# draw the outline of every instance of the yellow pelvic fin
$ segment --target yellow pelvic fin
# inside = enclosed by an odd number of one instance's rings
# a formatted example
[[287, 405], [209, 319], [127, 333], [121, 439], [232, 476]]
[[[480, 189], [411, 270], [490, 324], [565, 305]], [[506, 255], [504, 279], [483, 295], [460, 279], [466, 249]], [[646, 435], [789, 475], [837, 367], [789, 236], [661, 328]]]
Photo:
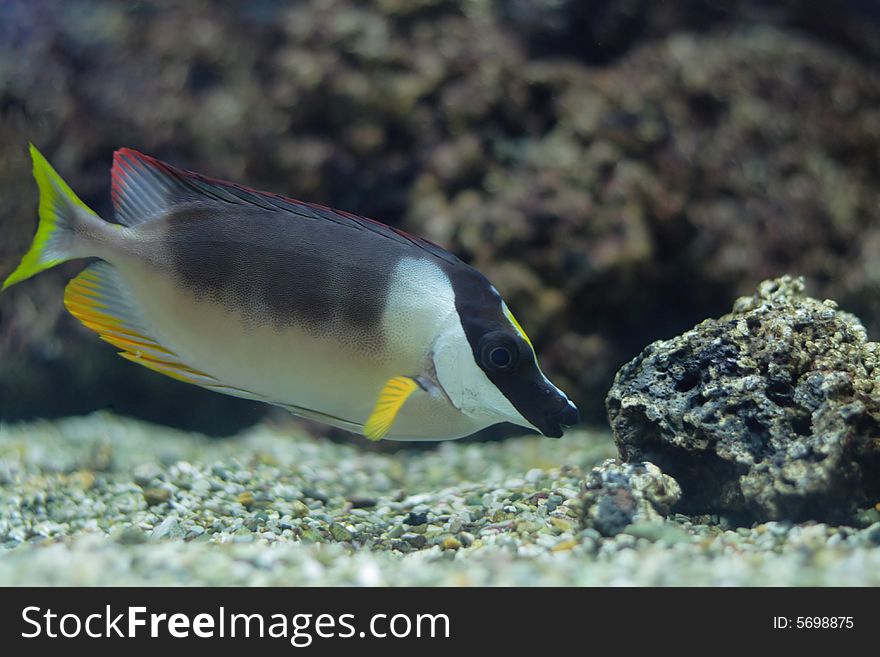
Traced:
[[398, 376], [390, 379], [386, 382], [378, 397], [376, 404], [364, 426], [364, 434], [369, 440], [378, 441], [387, 433], [393, 424], [400, 410], [409, 397], [420, 386], [413, 378], [406, 376]]

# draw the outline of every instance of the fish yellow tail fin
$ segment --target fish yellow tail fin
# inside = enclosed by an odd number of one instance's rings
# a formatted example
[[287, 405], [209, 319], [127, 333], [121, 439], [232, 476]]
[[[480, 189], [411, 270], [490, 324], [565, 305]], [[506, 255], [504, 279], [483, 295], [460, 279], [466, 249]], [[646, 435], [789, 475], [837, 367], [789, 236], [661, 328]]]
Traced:
[[33, 173], [39, 188], [39, 221], [37, 231], [31, 246], [19, 265], [3, 282], [2, 290], [63, 262], [86, 254], [78, 253], [75, 244], [76, 235], [74, 227], [90, 220], [101, 221], [96, 214], [81, 201], [36, 148], [32, 143], [29, 150], [33, 161]]

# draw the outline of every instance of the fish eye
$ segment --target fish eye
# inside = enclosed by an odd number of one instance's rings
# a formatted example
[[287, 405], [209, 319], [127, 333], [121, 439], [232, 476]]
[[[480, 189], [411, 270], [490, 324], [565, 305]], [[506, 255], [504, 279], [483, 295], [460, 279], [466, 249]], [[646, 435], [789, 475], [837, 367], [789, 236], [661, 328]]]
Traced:
[[496, 368], [503, 368], [509, 365], [512, 359], [512, 356], [509, 350], [503, 346], [498, 346], [491, 349], [489, 353], [489, 360]]
[[486, 334], [481, 341], [479, 352], [482, 366], [489, 371], [500, 372], [511, 370], [515, 367], [519, 358], [519, 348], [514, 338], [503, 331], [497, 331]]

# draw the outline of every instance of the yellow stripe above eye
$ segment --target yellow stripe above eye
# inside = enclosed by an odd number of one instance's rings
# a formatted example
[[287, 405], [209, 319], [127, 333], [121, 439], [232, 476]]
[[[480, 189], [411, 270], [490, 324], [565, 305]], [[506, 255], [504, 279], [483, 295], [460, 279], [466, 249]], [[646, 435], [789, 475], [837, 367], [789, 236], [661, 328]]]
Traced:
[[511, 323], [534, 351], [534, 347], [530, 339], [522, 327], [513, 315], [505, 303], [502, 302], [503, 311], [505, 315]]

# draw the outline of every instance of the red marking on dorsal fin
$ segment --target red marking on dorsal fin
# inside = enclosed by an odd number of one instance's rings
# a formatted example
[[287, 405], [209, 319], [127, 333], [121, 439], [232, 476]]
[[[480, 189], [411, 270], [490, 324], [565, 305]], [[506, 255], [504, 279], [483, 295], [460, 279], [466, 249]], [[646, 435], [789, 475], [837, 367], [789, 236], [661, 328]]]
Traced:
[[437, 245], [372, 219], [320, 205], [300, 201], [270, 192], [256, 190], [236, 183], [212, 178], [190, 171], [178, 168], [129, 148], [121, 148], [115, 152], [112, 173], [112, 196], [118, 220], [125, 225], [135, 225], [162, 215], [174, 204], [198, 199], [224, 203], [249, 204], [271, 211], [281, 211], [309, 219], [326, 220], [358, 230], [365, 229], [398, 242], [410, 244], [452, 264], [462, 264], [458, 258]]
[[163, 215], [169, 207], [187, 193], [188, 189], [180, 172], [151, 157], [126, 147], [115, 151], [111, 177], [111, 194], [117, 219], [124, 225], [134, 225], [148, 221]]

